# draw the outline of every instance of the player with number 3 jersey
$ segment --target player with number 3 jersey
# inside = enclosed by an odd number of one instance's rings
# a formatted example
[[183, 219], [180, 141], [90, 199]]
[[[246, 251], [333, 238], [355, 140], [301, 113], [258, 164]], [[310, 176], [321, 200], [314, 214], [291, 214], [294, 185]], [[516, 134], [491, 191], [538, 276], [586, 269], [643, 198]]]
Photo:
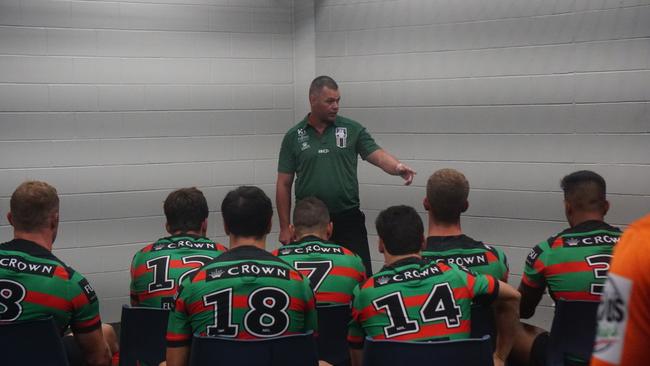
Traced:
[[355, 290], [352, 311], [353, 319], [350, 324], [348, 340], [350, 344], [353, 366], [362, 364], [361, 348], [365, 336], [377, 339], [411, 341], [449, 340], [469, 338], [471, 326], [471, 303], [494, 304], [498, 334], [497, 348], [494, 355], [495, 365], [502, 365], [512, 347], [519, 296], [515, 289], [489, 275], [473, 274], [452, 264], [438, 263], [422, 258], [421, 253], [424, 241], [422, 220], [413, 208], [406, 206], [393, 206], [381, 212], [375, 222], [379, 238], [379, 250], [385, 256], [385, 266]]
[[131, 305], [140, 306], [168, 309], [173, 307], [174, 297], [182, 280], [197, 270], [203, 265], [225, 252], [227, 248], [205, 237], [207, 229], [208, 205], [203, 193], [199, 190], [193, 187], [179, 189], [169, 194], [164, 203], [164, 210], [167, 221], [166, 228], [171, 236], [162, 238], [138, 251], [133, 258], [131, 266]]
[[293, 223], [288, 227], [294, 242], [273, 251], [273, 254], [290, 264], [310, 280], [311, 286], [315, 293], [317, 305], [334, 304], [350, 304], [353, 289], [366, 279], [365, 269], [361, 258], [345, 247], [326, 241], [331, 235], [333, 228], [326, 204], [314, 197], [307, 197], [296, 204], [293, 215]]

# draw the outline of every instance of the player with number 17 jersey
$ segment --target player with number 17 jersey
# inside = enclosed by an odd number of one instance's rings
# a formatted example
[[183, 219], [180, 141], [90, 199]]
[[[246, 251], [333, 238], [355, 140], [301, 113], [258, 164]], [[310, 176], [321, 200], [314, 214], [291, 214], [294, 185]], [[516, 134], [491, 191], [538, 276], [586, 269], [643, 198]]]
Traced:
[[361, 348], [364, 336], [379, 339], [410, 341], [451, 340], [468, 338], [471, 332], [470, 311], [472, 302], [489, 305], [499, 293], [499, 283], [494, 277], [469, 273], [452, 264], [438, 263], [422, 258], [408, 257], [383, 268], [355, 290], [352, 310], [353, 319], [350, 324], [348, 340], [352, 348]]
[[131, 268], [131, 305], [168, 309], [173, 307], [174, 297], [181, 282], [203, 265], [227, 251], [226, 247], [202, 236], [187, 234], [180, 234], [162, 238], [138, 251], [133, 258]]
[[307, 279], [288, 264], [262, 249], [249, 245], [243, 245], [232, 249], [204, 266], [193, 275], [185, 279], [180, 288], [174, 309], [170, 315], [167, 336], [168, 347], [176, 347], [189, 345], [192, 335], [231, 337], [241, 339], [269, 338], [302, 333], [316, 329], [317, 325], [314, 296]]
[[309, 278], [313, 290], [314, 290], [317, 304], [347, 304], [351, 302], [353, 289], [366, 279], [365, 270], [361, 257], [349, 250], [337, 244], [325, 241], [315, 236], [308, 236], [297, 242], [287, 245], [275, 250], [273, 254], [290, 264], [304, 275]]

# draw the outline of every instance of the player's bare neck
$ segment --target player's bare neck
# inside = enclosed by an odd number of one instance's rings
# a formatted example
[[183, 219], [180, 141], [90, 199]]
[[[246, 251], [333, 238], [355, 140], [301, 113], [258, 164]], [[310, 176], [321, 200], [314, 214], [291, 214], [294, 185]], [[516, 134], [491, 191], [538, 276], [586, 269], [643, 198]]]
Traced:
[[429, 214], [428, 236], [457, 236], [463, 234], [460, 221], [451, 224], [449, 223], [438, 222]]
[[51, 252], [52, 248], [54, 239], [52, 235], [49, 231], [45, 231], [45, 230], [33, 232], [29, 232], [14, 230], [14, 239], [20, 239], [27, 240], [35, 243]]
[[400, 260], [413, 257], [414, 258], [421, 258], [420, 252], [416, 253], [400, 255], [392, 255], [386, 252], [384, 252], [385, 261], [385, 265], [390, 265]]
[[171, 233], [170, 234], [170, 235], [175, 236], [189, 235], [196, 236], [205, 236], [205, 233], [195, 230], [181, 231], [183, 230], [178, 230]]
[[600, 212], [594, 212], [585, 211], [581, 212], [575, 212], [567, 219], [571, 227], [577, 226], [587, 221], [604, 221], [604, 215]]
[[243, 246], [253, 246], [265, 250], [266, 244], [265, 242], [266, 236], [261, 238], [249, 237], [235, 236], [231, 234], [230, 237], [230, 249], [232, 249]]

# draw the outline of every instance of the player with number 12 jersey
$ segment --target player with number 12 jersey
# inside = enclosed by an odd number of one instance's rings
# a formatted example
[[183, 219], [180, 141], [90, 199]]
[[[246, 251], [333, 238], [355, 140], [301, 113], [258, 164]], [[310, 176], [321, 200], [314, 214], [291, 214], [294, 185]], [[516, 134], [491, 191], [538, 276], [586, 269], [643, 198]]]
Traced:
[[175, 235], [162, 238], [138, 251], [133, 258], [131, 268], [131, 305], [168, 309], [173, 306], [173, 299], [181, 282], [203, 265], [225, 252], [227, 248], [205, 237], [186, 234], [187, 235]]

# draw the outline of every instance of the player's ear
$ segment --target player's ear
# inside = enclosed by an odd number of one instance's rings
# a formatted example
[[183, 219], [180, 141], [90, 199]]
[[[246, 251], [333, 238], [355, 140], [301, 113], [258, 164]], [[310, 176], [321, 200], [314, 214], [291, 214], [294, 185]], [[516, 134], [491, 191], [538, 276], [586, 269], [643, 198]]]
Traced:
[[326, 237], [325, 239], [329, 240], [331, 237], [333, 233], [333, 222], [330, 221], [327, 226]]
[[603, 206], [603, 216], [604, 216], [608, 213], [610, 206], [610, 204], [608, 200], [605, 200]]
[[463, 213], [467, 211], [469, 207], [469, 201], [467, 200], [466, 199], [463, 205], [463, 209], [462, 207], [461, 213]]
[[6, 216], [8, 221], [12, 227], [13, 226], [14, 226], [12, 213], [10, 212], [8, 212]]
[[427, 197], [426, 196], [423, 200], [423, 206], [425, 210], [429, 211], [430, 209], [430, 204]]
[[201, 224], [200, 231], [202, 236], [206, 236], [207, 232], [208, 224], [208, 219], [206, 218]]
[[384, 243], [380, 236], [379, 238], [378, 245], [378, 251], [383, 254], [385, 251]]
[[426, 246], [426, 242], [424, 236], [425, 235], [422, 235], [420, 241], [421, 241], [421, 245], [420, 246], [421, 250], [424, 250]]
[[223, 226], [225, 234], [228, 235], [230, 235], [230, 231], [225, 221], [225, 219], [223, 225]]
[[165, 224], [165, 227], [166, 231], [170, 234], [174, 234], [171, 231], [171, 227], [167, 221]]

